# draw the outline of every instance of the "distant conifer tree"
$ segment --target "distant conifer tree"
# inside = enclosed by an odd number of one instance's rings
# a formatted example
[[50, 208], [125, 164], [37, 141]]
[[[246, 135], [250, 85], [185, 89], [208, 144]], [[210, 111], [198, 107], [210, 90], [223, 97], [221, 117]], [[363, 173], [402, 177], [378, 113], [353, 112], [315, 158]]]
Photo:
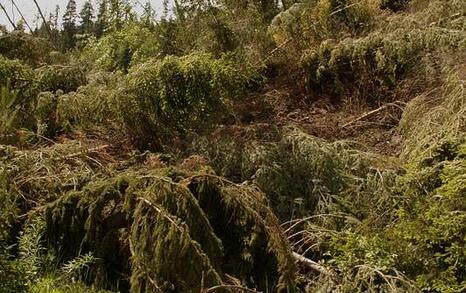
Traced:
[[80, 29], [82, 33], [92, 33], [94, 30], [94, 9], [91, 3], [89, 0], [84, 3], [82, 10], [81, 10], [79, 15], [81, 20]]
[[74, 47], [76, 42], [75, 37], [77, 29], [76, 21], [77, 19], [77, 9], [75, 0], [69, 0], [68, 4], [67, 4], [65, 12], [63, 16], [63, 44], [66, 49], [70, 49]]

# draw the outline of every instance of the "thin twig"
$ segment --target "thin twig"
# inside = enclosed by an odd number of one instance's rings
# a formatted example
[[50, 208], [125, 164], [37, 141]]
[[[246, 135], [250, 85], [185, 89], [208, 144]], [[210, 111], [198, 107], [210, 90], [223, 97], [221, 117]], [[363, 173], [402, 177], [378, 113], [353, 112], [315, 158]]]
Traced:
[[399, 108], [401, 107], [398, 105], [399, 101], [397, 101], [393, 103], [388, 103], [374, 110], [367, 112], [361, 116], [341, 126], [341, 128], [344, 128], [350, 125], [367, 117], [374, 114], [379, 112], [391, 106]]
[[241, 290], [245, 292], [256, 293], [263, 293], [260, 291], [258, 291], [240, 286], [238, 285], [219, 285], [210, 288], [202, 292], [202, 293], [206, 293], [213, 292], [219, 289], [237, 289]]
[[88, 149], [84, 151], [74, 153], [64, 156], [65, 159], [69, 159], [74, 157], [82, 155], [85, 153], [95, 153], [102, 150], [106, 149], [110, 147], [110, 145], [102, 145], [97, 147]]
[[300, 263], [313, 270], [325, 275], [333, 275], [333, 273], [323, 266], [312, 260], [303, 256], [304, 255], [299, 254], [295, 252], [292, 252], [292, 254], [295, 260]]
[[4, 6], [0, 3], [0, 8], [3, 10], [5, 15], [12, 26], [15, 31], [17, 28], [15, 24], [10, 17], [6, 10]]

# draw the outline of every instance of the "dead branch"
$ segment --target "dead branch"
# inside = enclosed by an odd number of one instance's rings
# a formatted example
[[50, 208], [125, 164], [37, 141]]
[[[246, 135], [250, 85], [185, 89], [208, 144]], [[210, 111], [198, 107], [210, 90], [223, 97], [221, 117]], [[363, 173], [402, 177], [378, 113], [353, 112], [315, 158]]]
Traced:
[[15, 31], [17, 28], [15, 24], [10, 17], [6, 10], [4, 6], [0, 3], [0, 7], [3, 11], [8, 20], [12, 26]]
[[297, 262], [302, 264], [309, 268], [322, 274], [330, 276], [334, 274], [326, 268], [310, 259], [305, 257], [302, 255], [295, 252], [292, 252], [293, 256]]
[[262, 293], [262, 292], [247, 288], [237, 285], [217, 285], [219, 286], [215, 286], [203, 291], [202, 293], [206, 293], [213, 292], [219, 289], [236, 289], [244, 291], [242, 292], [257, 293]]
[[66, 159], [68, 159], [76, 157], [84, 154], [95, 153], [101, 151], [110, 147], [109, 145], [102, 145], [97, 147], [88, 149], [81, 152], [78, 152], [70, 154], [64, 157]]
[[369, 116], [377, 113], [391, 106], [399, 108], [401, 107], [398, 105], [400, 102], [401, 101], [397, 101], [393, 103], [388, 103], [374, 110], [367, 112], [361, 116], [341, 126], [341, 128], [344, 128], [352, 124], [365, 118]]

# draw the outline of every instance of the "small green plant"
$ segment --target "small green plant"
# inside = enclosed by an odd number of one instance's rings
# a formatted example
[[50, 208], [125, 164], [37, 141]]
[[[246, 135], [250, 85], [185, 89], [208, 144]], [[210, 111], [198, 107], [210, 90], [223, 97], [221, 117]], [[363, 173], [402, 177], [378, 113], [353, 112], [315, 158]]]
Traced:
[[27, 224], [25, 228], [21, 233], [19, 240], [19, 256], [18, 265], [20, 266], [26, 277], [29, 285], [33, 284], [40, 278], [41, 274], [45, 271], [47, 263], [45, 259], [46, 248], [43, 242], [43, 236], [46, 228], [44, 218], [40, 216], [32, 218]]
[[49, 138], [53, 138], [57, 134], [58, 128], [56, 119], [57, 105], [58, 104], [57, 97], [53, 93], [47, 92], [43, 92], [38, 95], [37, 102], [35, 109], [35, 116], [37, 128], [37, 132], [40, 136], [44, 136]]
[[11, 246], [7, 246], [5, 242], [4, 243], [0, 237], [0, 292], [5, 293], [11, 293], [15, 292], [19, 293], [26, 292], [27, 286], [27, 281], [23, 272], [14, 259], [11, 251], [13, 247]]
[[8, 139], [14, 129], [15, 124], [18, 114], [19, 110], [19, 106], [17, 104], [17, 95], [16, 91], [12, 90], [9, 81], [7, 81], [6, 85], [1, 87], [0, 92], [0, 142]]
[[72, 282], [87, 280], [89, 276], [90, 266], [94, 264], [97, 260], [92, 253], [86, 253], [88, 254], [81, 255], [70, 261], [62, 266], [61, 270], [65, 278], [74, 281]]

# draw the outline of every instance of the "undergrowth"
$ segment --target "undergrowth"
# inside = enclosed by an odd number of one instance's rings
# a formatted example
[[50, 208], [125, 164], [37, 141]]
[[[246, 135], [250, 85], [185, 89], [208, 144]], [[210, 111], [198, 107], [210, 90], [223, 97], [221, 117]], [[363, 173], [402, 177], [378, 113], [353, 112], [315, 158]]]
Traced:
[[[463, 292], [466, 287], [466, 190], [465, 47], [466, 10], [463, 1], [333, 0], [286, 1], [218, 1], [176, 1], [172, 15], [167, 10], [160, 20], [152, 21], [152, 14], [139, 18], [124, 1], [102, 2], [95, 32], [82, 29], [69, 40], [72, 30], [42, 27], [32, 34], [0, 31], [0, 292], [85, 292]], [[391, 147], [392, 139], [399, 137], [401, 151], [374, 152], [370, 146], [338, 137], [354, 139], [373, 130], [381, 131], [381, 143]], [[323, 121], [331, 134], [328, 141], [319, 130]], [[390, 117], [390, 126], [378, 120], [378, 116]], [[396, 116], [386, 109], [396, 107]]]

